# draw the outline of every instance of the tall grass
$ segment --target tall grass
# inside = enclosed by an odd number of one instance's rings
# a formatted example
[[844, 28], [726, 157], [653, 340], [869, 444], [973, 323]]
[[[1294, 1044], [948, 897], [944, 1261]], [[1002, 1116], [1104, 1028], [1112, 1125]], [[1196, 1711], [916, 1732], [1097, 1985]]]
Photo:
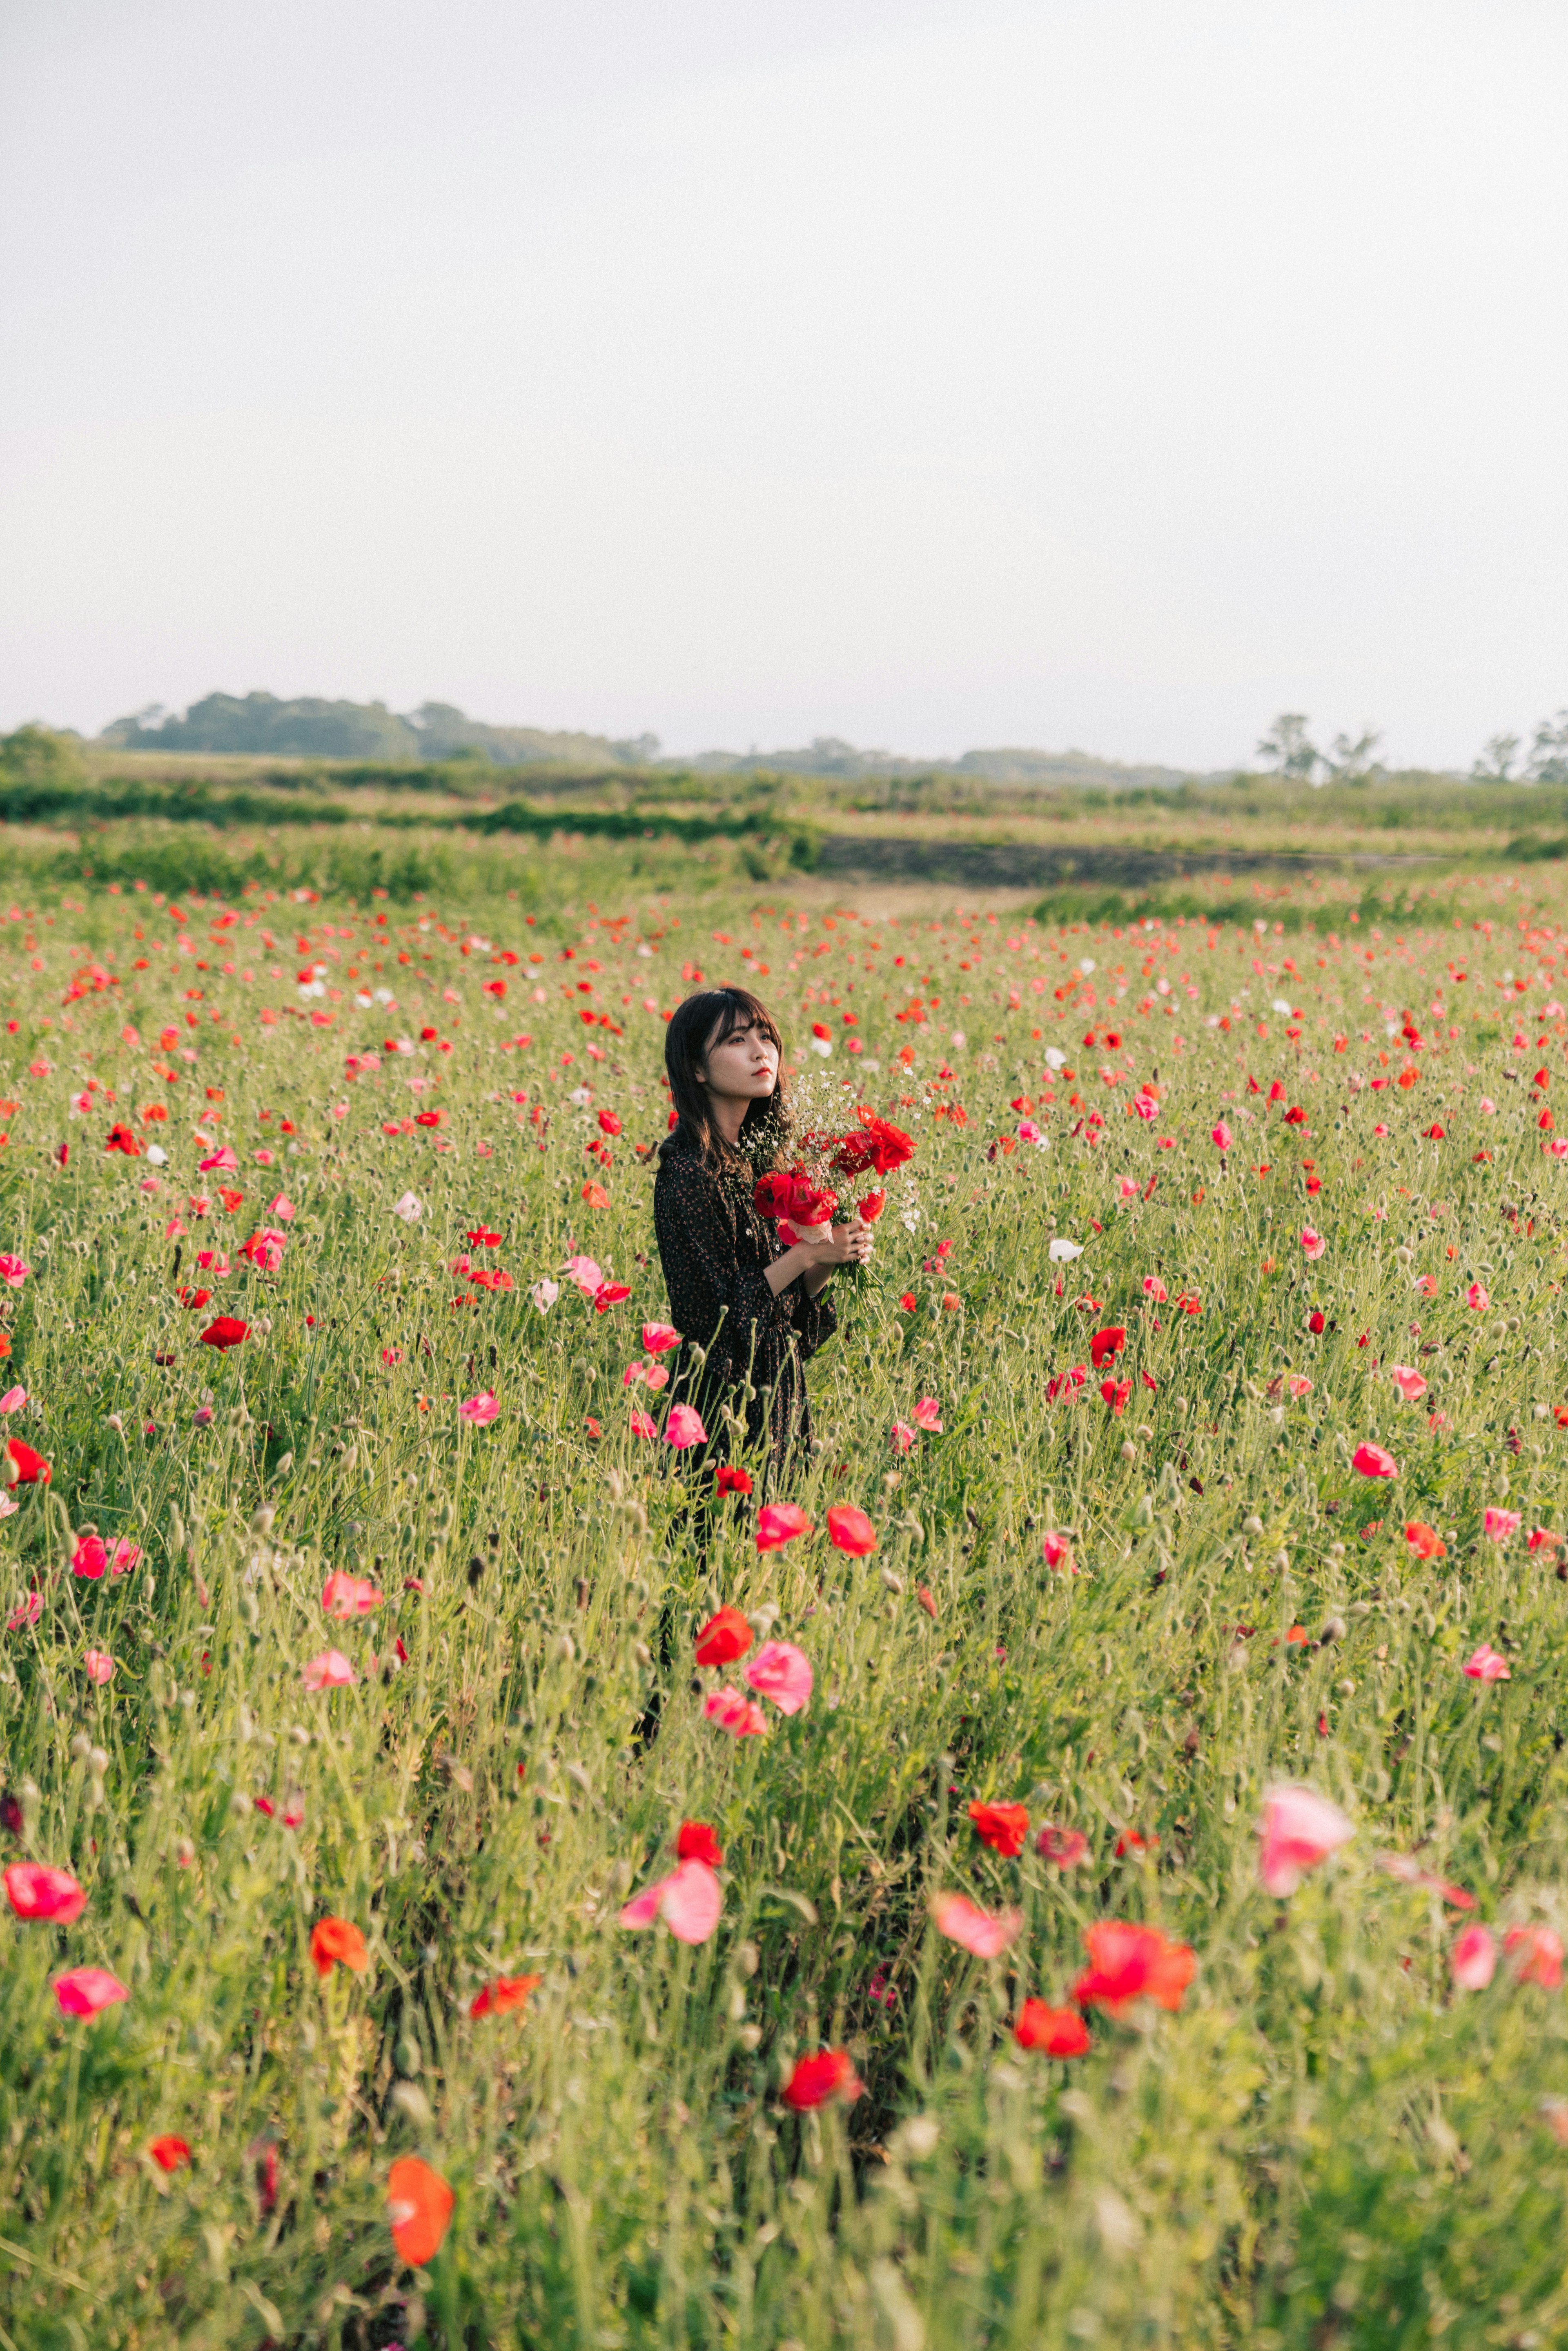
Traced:
[[[13, 921], [0, 1242], [32, 1269], [5, 1297], [20, 1437], [53, 1465], [0, 1527], [0, 1601], [37, 1619], [0, 1635], [0, 1719], [19, 1856], [73, 1869], [89, 1898], [75, 1926], [1, 1923], [0, 2346], [890, 2346], [1455, 2345], [1561, 2339], [1568, 2067], [1563, 1992], [1513, 1980], [1457, 1992], [1448, 1959], [1458, 1912], [1377, 1861], [1394, 1853], [1472, 1894], [1486, 1922], [1567, 1928], [1565, 1586], [1527, 1531], [1564, 1527], [1562, 1164], [1538, 1123], [1566, 1073], [1555, 921], [1498, 883], [1427, 916], [1280, 935], [1162, 917], [1136, 929], [797, 916], [783, 895], [653, 903], [622, 866], [597, 903], [624, 925], [486, 899], [483, 940], [444, 907], [267, 899], [164, 908], [129, 890]], [[818, 1530], [839, 1500], [871, 1514], [879, 1548], [856, 1561], [816, 1533], [762, 1555], [745, 1504], [700, 1504], [667, 1446], [633, 1437], [622, 1374], [664, 1305], [650, 1223], [663, 1019], [685, 981], [749, 967], [783, 1018], [813, 1119], [873, 1101], [918, 1141], [810, 1382], [819, 1444], [793, 1489]], [[1093, 2018], [1087, 2058], [1027, 2054], [1009, 2032], [1026, 1994], [1062, 2001], [1102, 1917], [1145, 1919], [1195, 1947], [1199, 1971], [1178, 2012]], [[690, 1644], [716, 1604], [762, 1612], [813, 1661], [810, 1706], [737, 1743], [704, 1719]], [[700, 1949], [616, 1926], [687, 1818], [711, 1822], [725, 1851], [723, 1922]], [[1350, 1813], [1356, 1836], [1285, 1902], [1260, 1891], [1252, 1831], [1267, 1785], [1309, 1782]], [[383, 2210], [391, 2158], [419, 2152], [457, 2194], [446, 2241], [422, 2273], [398, 2262]], [[998, 1859], [971, 1831], [971, 1799], [1016, 1800], [1089, 1840], [1082, 1867]], [[929, 1900], [947, 1888], [1025, 1918], [1004, 1959], [971, 1960], [936, 1932]], [[1126, 1326], [1127, 1408], [1046, 1392], [1110, 1322]], [[779, 2096], [797, 2055], [846, 2045], [865, 2095], [800, 2116]], [[49, 1986], [78, 1963], [110, 1969], [131, 1997], [90, 2022], [62, 2018]], [[308, 1940], [324, 1914], [364, 1930], [370, 1969], [318, 1980]], [[85, 1582], [68, 1564], [84, 1526], [141, 1546], [131, 1573]], [[276, 1275], [235, 1257], [281, 1190], [297, 1208]], [[341, 1566], [385, 1595], [361, 1623], [324, 1618], [323, 1578]], [[486, 1227], [517, 1287], [492, 1294], [450, 1267]], [[632, 1287], [603, 1313], [561, 1271], [575, 1248]], [[481, 1983], [542, 1976], [522, 2014], [469, 2016]], [[350, 1656], [353, 1686], [308, 1693], [302, 1668], [329, 1644]], [[888, 1433], [928, 1395], [945, 1425], [899, 1457]], [[1400, 1476], [1372, 1487], [1351, 1465], [1363, 1439], [1388, 1447]], [[115, 1121], [168, 1154], [162, 1168], [104, 1149]], [[195, 1341], [220, 1309], [251, 1326], [225, 1355]], [[586, 1154], [602, 1104], [623, 1122], [609, 1168]], [[199, 1134], [235, 1147], [239, 1172], [199, 1174]], [[1510, 1661], [1490, 1687], [1459, 1670], [1482, 1640]], [[470, 1428], [457, 1401], [493, 1387], [500, 1416]], [[1077, 1573], [1046, 1568], [1045, 1531], [1071, 1536]], [[1421, 1367], [1429, 1395], [1399, 1403], [1393, 1363]], [[1489, 1541], [1482, 1510], [1506, 1499], [1520, 1532]], [[1402, 1534], [1419, 1520], [1447, 1545], [1423, 1562]], [[172, 2133], [193, 2157], [166, 2173], [147, 2150]], [[61, 1001], [88, 962], [120, 983]], [[1155, 1120], [1131, 1114], [1133, 1081], [1160, 1089]]]

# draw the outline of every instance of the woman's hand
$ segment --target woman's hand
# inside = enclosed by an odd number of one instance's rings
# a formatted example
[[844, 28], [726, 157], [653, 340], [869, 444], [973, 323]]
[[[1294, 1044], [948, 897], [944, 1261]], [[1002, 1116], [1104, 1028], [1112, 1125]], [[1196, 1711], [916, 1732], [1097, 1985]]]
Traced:
[[805, 1245], [810, 1250], [813, 1266], [832, 1270], [843, 1265], [862, 1265], [870, 1261], [873, 1249], [873, 1234], [870, 1227], [857, 1217], [852, 1223], [831, 1226], [822, 1241], [808, 1241]]
[[870, 1227], [857, 1217], [852, 1223], [830, 1227], [821, 1239], [799, 1240], [766, 1268], [764, 1279], [776, 1296], [803, 1275], [808, 1295], [817, 1297], [839, 1266], [869, 1264], [873, 1252], [873, 1238]]

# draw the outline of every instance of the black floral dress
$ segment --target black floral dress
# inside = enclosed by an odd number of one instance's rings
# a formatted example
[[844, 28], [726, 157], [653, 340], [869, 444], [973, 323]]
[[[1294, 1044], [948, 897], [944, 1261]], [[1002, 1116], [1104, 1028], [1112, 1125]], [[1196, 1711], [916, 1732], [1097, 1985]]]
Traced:
[[837, 1327], [834, 1311], [826, 1295], [809, 1298], [802, 1276], [776, 1296], [765, 1280], [765, 1268], [784, 1252], [774, 1228], [758, 1216], [751, 1199], [752, 1176], [747, 1166], [721, 1174], [710, 1168], [679, 1128], [663, 1151], [654, 1187], [654, 1224], [674, 1324], [684, 1335], [674, 1360], [669, 1398], [695, 1405], [710, 1435], [705, 1453], [718, 1461], [733, 1458], [738, 1442], [719, 1418], [727, 1405], [744, 1414], [747, 1446], [767, 1447], [775, 1477], [785, 1469], [789, 1455], [810, 1442], [810, 1416], [802, 1364]]

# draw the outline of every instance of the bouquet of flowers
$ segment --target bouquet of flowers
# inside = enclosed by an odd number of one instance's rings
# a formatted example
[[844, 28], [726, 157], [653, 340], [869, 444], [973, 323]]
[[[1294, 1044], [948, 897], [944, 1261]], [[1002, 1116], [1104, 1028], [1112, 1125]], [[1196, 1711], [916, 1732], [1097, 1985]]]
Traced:
[[[800, 1240], [821, 1237], [841, 1206], [839, 1195], [823, 1178], [831, 1176], [854, 1181], [871, 1173], [885, 1176], [911, 1158], [915, 1145], [909, 1135], [862, 1104], [854, 1113], [859, 1124], [847, 1134], [827, 1136], [810, 1134], [803, 1138], [803, 1149], [810, 1157], [789, 1171], [773, 1171], [760, 1177], [752, 1195], [758, 1215], [778, 1222], [780, 1241], [788, 1248]], [[885, 1186], [870, 1188], [855, 1204], [858, 1214], [867, 1223], [874, 1222], [887, 1203]]]

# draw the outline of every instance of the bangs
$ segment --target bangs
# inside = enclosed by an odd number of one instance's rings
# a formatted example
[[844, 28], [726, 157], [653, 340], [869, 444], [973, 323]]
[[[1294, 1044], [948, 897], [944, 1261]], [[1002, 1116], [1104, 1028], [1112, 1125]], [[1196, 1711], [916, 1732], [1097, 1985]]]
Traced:
[[744, 989], [727, 988], [714, 992], [720, 998], [722, 1008], [704, 1043], [704, 1055], [737, 1036], [757, 1030], [782, 1052], [782, 1040], [776, 1024], [760, 1001]]

